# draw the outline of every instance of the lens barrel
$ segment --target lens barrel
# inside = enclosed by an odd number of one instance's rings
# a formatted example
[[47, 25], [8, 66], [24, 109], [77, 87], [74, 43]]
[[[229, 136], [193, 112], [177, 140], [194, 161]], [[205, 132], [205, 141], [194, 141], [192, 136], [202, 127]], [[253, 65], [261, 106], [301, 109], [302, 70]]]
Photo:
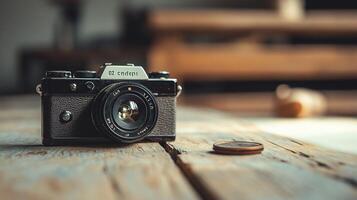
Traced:
[[105, 134], [115, 141], [122, 143], [129, 143], [136, 142], [143, 139], [147, 135], [149, 134], [154, 127], [156, 123], [158, 115], [158, 107], [155, 99], [150, 90], [141, 84], [128, 82], [123, 82], [119, 83], [116, 83], [109, 85], [100, 91], [93, 101], [91, 114], [94, 125], [98, 131]]

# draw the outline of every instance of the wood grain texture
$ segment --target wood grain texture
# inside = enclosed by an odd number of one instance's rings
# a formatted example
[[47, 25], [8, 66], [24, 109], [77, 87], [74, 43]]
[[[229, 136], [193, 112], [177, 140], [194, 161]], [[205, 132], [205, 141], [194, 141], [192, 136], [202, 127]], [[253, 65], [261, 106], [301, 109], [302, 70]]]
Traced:
[[183, 177], [171, 158], [159, 144], [151, 143], [137, 144], [121, 148], [115, 147], [98, 147], [93, 146], [83, 147], [45, 147], [40, 144], [40, 119], [39, 98], [28, 97], [0, 98], [0, 191], [1, 199], [197, 199], [197, 195]]
[[[177, 141], [166, 145], [167, 151], [171, 153], [182, 170], [204, 197], [211, 199], [337, 199], [357, 199], [357, 156], [335, 152], [291, 139], [270, 135], [259, 130], [252, 124], [225, 114], [209, 111], [189, 109], [180, 111], [178, 123], [179, 136]], [[215, 154], [211, 151], [213, 143], [222, 140], [246, 140], [264, 143], [265, 149], [262, 154], [247, 156], [224, 156]]]

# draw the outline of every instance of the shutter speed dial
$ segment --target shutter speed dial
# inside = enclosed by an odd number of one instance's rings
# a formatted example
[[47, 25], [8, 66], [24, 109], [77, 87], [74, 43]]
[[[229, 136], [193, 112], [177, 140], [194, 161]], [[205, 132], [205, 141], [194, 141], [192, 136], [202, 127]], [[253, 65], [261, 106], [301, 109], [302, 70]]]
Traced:
[[69, 78], [71, 77], [71, 73], [70, 71], [54, 70], [52, 71], [47, 71], [45, 76], [51, 78]]
[[80, 70], [79, 71], [75, 71], [74, 73], [74, 77], [77, 78], [96, 78], [97, 74], [96, 71]]

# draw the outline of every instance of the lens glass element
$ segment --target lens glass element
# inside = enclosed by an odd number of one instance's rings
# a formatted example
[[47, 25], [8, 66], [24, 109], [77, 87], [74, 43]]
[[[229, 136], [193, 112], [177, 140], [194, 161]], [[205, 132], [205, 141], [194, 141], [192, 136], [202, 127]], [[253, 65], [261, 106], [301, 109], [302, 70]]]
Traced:
[[137, 119], [137, 115], [138, 117], [139, 112], [137, 104], [133, 101], [129, 101], [124, 104], [120, 106], [118, 113], [119, 119], [120, 119], [126, 122], [135, 122]]
[[113, 118], [117, 126], [118, 126], [126, 130], [133, 130], [138, 129], [142, 127], [146, 121], [147, 115], [147, 110], [145, 104], [144, 99], [137, 95], [137, 94], [128, 93], [118, 97], [116, 101], [114, 102], [113, 107]]

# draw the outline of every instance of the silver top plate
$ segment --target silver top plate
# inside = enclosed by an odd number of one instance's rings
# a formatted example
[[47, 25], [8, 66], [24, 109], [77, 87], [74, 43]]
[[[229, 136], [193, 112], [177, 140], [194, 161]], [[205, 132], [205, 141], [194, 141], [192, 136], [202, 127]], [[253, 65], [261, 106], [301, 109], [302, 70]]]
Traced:
[[102, 66], [103, 70], [101, 74], [101, 79], [106, 80], [147, 80], [148, 78], [147, 74], [146, 73], [142, 66], [135, 66], [134, 64], [120, 65], [105, 64], [105, 66]]

